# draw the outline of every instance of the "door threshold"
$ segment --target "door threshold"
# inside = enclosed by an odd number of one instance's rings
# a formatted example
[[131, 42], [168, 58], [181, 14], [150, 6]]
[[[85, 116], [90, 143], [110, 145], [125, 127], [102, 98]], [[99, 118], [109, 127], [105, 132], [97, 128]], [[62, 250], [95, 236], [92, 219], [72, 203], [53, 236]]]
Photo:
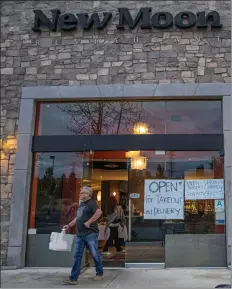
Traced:
[[165, 263], [125, 263], [125, 268], [138, 269], [165, 269]]

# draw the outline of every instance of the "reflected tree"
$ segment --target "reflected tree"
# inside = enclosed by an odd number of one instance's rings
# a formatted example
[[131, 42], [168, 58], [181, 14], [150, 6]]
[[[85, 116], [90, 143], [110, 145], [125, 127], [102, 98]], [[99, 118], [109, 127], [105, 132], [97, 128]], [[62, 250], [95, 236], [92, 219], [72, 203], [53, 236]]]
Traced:
[[48, 202], [44, 203], [46, 204], [46, 209], [48, 210], [48, 214], [50, 214], [53, 209], [55, 205], [55, 200], [60, 197], [60, 190], [58, 184], [58, 180], [56, 180], [53, 176], [53, 168], [49, 167], [48, 167], [45, 172], [43, 178], [39, 180], [38, 187], [39, 192], [38, 192], [42, 197], [46, 197], [48, 198]]
[[61, 111], [69, 115], [69, 120], [67, 124], [68, 129], [76, 134], [82, 134], [80, 135], [91, 134], [95, 135], [114, 134], [128, 134], [132, 133], [133, 126], [138, 122], [147, 122], [147, 114], [146, 109], [143, 108], [143, 103], [139, 102], [104, 102], [81, 102], [71, 103], [63, 105], [58, 105]]
[[217, 178], [222, 178], [223, 180], [224, 176], [224, 158], [220, 156], [215, 156], [211, 158], [210, 167], [213, 171], [214, 173], [214, 177]]
[[165, 178], [164, 172], [164, 168], [159, 164], [158, 164], [156, 172], [156, 177], [159, 178]]

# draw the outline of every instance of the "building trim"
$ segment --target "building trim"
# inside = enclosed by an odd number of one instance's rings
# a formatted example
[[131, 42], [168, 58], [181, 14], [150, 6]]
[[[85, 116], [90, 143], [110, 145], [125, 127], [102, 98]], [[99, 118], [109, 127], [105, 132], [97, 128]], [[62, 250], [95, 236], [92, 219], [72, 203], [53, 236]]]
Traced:
[[224, 149], [225, 153], [224, 168], [225, 190], [225, 197], [226, 219], [226, 238], [227, 258], [227, 267], [231, 266], [232, 252], [231, 247], [232, 243], [232, 186], [232, 170], [231, 166], [232, 162], [232, 114], [231, 116], [232, 108], [232, 95], [224, 96], [222, 105], [223, 111], [223, 120], [224, 142]]
[[187, 134], [159, 134], [155, 135], [90, 135], [46, 136], [34, 136], [32, 150], [34, 152], [71, 152], [76, 151], [80, 152], [93, 150], [94, 151], [111, 151], [115, 150], [119, 151], [128, 150], [161, 150], [170, 151], [168, 150], [177, 151], [219, 151], [223, 154], [224, 147], [223, 143], [224, 141], [223, 134]]
[[[12, 193], [11, 210], [9, 230], [9, 237], [7, 263], [8, 266], [25, 267], [26, 244], [27, 236], [31, 178], [32, 170], [32, 141], [34, 132], [35, 118], [35, 107], [36, 101], [62, 100], [83, 99], [87, 100], [98, 99], [143, 98], [158, 99], [166, 98], [175, 99], [210, 99], [214, 98], [223, 99], [230, 95], [231, 85], [218, 83], [204, 83], [194, 84], [168, 84], [148, 85], [144, 84], [124, 85], [117, 84], [107, 85], [59, 86], [43, 86], [23, 87], [22, 90], [20, 110], [18, 136], [18, 141]], [[228, 154], [231, 158], [231, 150], [232, 144], [227, 132], [224, 136], [224, 148], [226, 153], [225, 164], [225, 177], [226, 187], [225, 194], [231, 197], [231, 180], [230, 182], [231, 163], [227, 162]], [[231, 226], [231, 220], [227, 219], [227, 227]], [[227, 264], [231, 262], [227, 252]], [[222, 120], [229, 125], [228, 118]], [[229, 131], [231, 137], [231, 126]], [[227, 108], [225, 104], [224, 110]], [[224, 132], [228, 130], [228, 126]]]
[[230, 95], [231, 88], [231, 84], [211, 83], [206, 83], [194, 84], [196, 83], [186, 84], [179, 83], [175, 84], [135, 84], [129, 85], [123, 84], [101, 85], [92, 85], [70, 86], [49, 86], [27, 87], [23, 87], [22, 94], [23, 99], [51, 100], [58, 99], [74, 99], [79, 98], [90, 99], [113, 98], [128, 97], [133, 98], [144, 97], [154, 99], [154, 98], [173, 97], [180, 98], [207, 97], [205, 98], [220, 97]]

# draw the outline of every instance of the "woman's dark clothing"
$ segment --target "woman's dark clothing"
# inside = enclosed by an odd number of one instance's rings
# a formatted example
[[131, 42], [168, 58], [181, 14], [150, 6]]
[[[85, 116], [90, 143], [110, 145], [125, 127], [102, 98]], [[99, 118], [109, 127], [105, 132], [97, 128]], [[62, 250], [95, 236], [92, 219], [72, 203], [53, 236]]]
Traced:
[[109, 247], [113, 246], [113, 241], [117, 252], [123, 251], [122, 250], [122, 249], [120, 245], [120, 241], [118, 237], [118, 227], [109, 227], [110, 231], [110, 235], [108, 239], [105, 244], [104, 249], [103, 247], [103, 252], [107, 252], [109, 248]]
[[118, 229], [120, 224], [123, 227], [125, 223], [125, 219], [123, 210], [121, 206], [117, 206], [117, 207], [114, 213], [110, 215], [107, 216], [106, 229], [106, 231], [108, 227], [110, 230], [110, 235], [103, 249], [103, 252], [107, 252], [109, 247], [113, 245], [113, 241], [116, 248], [117, 253], [118, 252], [122, 251], [122, 249], [120, 245], [120, 241], [118, 237]]

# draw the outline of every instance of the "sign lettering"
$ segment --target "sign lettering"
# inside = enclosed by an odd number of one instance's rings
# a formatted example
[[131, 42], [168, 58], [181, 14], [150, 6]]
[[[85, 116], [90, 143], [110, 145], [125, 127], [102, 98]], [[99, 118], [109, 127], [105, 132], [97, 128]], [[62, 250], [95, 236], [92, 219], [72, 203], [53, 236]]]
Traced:
[[215, 200], [215, 211], [218, 212], [224, 212], [225, 209], [224, 200]]
[[[119, 14], [119, 24], [117, 25], [117, 29], [124, 29], [126, 25], [133, 30], [141, 21], [140, 29], [150, 29], [154, 28], [159, 29], [165, 29], [173, 27], [173, 23], [177, 27], [183, 29], [190, 28], [195, 26], [198, 28], [205, 28], [209, 27], [214, 28], [221, 28], [220, 17], [219, 13], [216, 11], [211, 11], [206, 15], [205, 11], [199, 12], [195, 14], [193, 12], [187, 11], [178, 13], [175, 17], [169, 12], [158, 12], [151, 15], [152, 9], [149, 7], [145, 8], [141, 8], [135, 17], [134, 20], [128, 8], [118, 8]], [[41, 32], [41, 27], [43, 26], [54, 32], [58, 30], [68, 31], [75, 30], [79, 27], [85, 30], [89, 30], [93, 27], [100, 30], [105, 28], [113, 16], [111, 12], [104, 12], [103, 17], [98, 13], [94, 13], [90, 15], [86, 13], [78, 13], [75, 15], [71, 13], [66, 13], [61, 15], [61, 11], [58, 9], [51, 9], [51, 20], [40, 10], [34, 10], [34, 25], [32, 29], [35, 32]]]
[[151, 180], [147, 179], [149, 180], [145, 180], [144, 205], [144, 219], [184, 219], [184, 180]]
[[195, 200], [220, 199], [224, 199], [224, 180], [222, 179], [210, 179], [206, 180], [186, 180], [185, 183], [185, 199], [188, 200]]

